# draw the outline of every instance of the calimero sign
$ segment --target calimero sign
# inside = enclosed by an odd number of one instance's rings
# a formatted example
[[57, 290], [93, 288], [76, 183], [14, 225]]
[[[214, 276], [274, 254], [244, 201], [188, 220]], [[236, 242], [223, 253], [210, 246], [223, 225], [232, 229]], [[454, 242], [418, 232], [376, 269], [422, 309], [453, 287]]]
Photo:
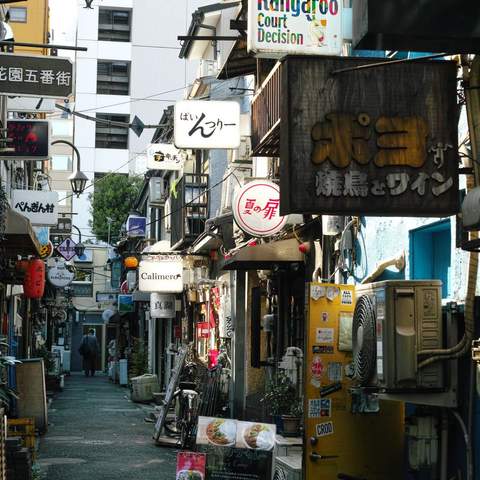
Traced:
[[[435, 61], [392, 65], [373, 69], [342, 72], [337, 70], [368, 64], [370, 59], [311, 59], [290, 57], [282, 66], [284, 101], [281, 126], [281, 214], [304, 213], [362, 215], [443, 216], [456, 213], [459, 207], [458, 188], [458, 109], [456, 99], [456, 65], [452, 62]], [[282, 118], [288, 111], [288, 120]]]

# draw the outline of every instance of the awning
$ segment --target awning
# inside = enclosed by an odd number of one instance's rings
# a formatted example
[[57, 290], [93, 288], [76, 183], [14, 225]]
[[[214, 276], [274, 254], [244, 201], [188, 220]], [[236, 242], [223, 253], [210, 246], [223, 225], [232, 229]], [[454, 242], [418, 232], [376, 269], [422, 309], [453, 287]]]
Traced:
[[270, 269], [277, 265], [300, 262], [304, 262], [304, 256], [299, 250], [299, 242], [295, 239], [288, 239], [254, 246], [248, 246], [241, 249], [230, 259], [225, 262], [222, 270], [247, 270]]
[[0, 242], [0, 246], [6, 250], [8, 256], [21, 255], [40, 255], [41, 246], [34, 232], [30, 222], [27, 218], [10, 208], [8, 208], [5, 217], [5, 223], [4, 240]]
[[257, 69], [257, 59], [251, 54], [247, 52], [247, 42], [245, 38], [239, 38], [234, 44], [230, 51], [217, 76], [218, 79], [224, 80], [241, 76], [252, 75], [256, 73]]

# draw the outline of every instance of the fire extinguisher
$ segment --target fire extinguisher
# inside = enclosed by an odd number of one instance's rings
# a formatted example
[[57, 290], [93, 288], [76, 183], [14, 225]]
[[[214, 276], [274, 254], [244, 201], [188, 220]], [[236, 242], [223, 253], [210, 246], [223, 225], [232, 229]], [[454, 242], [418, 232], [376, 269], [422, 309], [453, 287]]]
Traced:
[[41, 298], [43, 296], [45, 287], [45, 264], [42, 260], [38, 259], [34, 259], [29, 261], [27, 269], [25, 275], [23, 284], [24, 294], [26, 298], [37, 299]]

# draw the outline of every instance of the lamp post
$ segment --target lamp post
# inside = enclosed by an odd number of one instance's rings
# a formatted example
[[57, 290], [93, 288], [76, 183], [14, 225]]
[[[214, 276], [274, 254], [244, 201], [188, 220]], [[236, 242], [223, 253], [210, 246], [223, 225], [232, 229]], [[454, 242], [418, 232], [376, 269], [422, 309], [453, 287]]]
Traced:
[[72, 227], [76, 229], [78, 233], [79, 239], [79, 241], [74, 248], [75, 252], [78, 257], [80, 257], [84, 254], [85, 250], [85, 246], [82, 244], [81, 239], [81, 233], [80, 229], [76, 226], [72, 224]]
[[86, 185], [88, 181], [88, 177], [84, 173], [80, 171], [80, 154], [77, 148], [71, 142], [64, 140], [56, 140], [50, 145], [61, 144], [59, 143], [65, 144], [72, 147], [77, 157], [77, 169], [69, 178], [70, 184], [71, 182], [72, 191], [78, 197], [82, 194], [85, 189]]

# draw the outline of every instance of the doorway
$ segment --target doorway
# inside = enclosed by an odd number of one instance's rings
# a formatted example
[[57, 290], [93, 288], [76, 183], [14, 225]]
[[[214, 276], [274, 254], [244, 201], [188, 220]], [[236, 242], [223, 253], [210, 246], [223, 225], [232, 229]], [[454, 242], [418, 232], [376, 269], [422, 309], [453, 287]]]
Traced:
[[82, 339], [84, 334], [86, 336], [91, 328], [95, 331], [95, 336], [97, 337], [100, 353], [97, 357], [96, 366], [96, 371], [105, 371], [105, 365], [106, 351], [105, 336], [104, 325], [92, 324], [82, 324]]

